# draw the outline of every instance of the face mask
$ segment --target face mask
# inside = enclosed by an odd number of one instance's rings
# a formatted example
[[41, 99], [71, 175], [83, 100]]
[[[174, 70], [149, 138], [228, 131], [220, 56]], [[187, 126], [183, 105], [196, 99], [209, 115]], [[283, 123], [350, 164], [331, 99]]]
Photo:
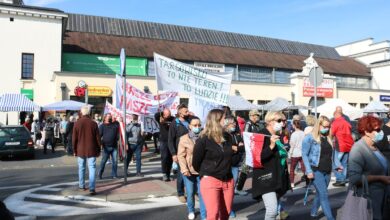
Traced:
[[185, 116], [182, 117], [186, 120], [190, 119], [189, 118], [189, 115]]
[[200, 127], [193, 127], [192, 130], [192, 132], [196, 134], [200, 133], [201, 129]]
[[322, 135], [327, 136], [329, 133], [329, 128], [323, 128], [325, 129], [321, 129], [320, 132]]
[[276, 132], [278, 132], [282, 130], [282, 126], [283, 126], [282, 122], [280, 123], [275, 123], [273, 127], [273, 130]]
[[111, 123], [113, 123], [111, 122], [113, 121], [111, 117], [109, 120], [108, 118], [108, 122]]
[[232, 127], [234, 128], [229, 128], [229, 131], [232, 133], [236, 131], [236, 128]]
[[377, 143], [381, 141], [383, 139], [384, 135], [383, 131], [381, 130], [380, 132], [376, 132], [376, 133], [373, 140], [376, 144]]

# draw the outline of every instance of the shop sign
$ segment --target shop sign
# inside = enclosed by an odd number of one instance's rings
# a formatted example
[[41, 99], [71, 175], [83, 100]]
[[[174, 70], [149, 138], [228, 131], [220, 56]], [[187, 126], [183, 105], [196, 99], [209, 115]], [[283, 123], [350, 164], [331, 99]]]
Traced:
[[[62, 70], [72, 72], [82, 72], [100, 74], [119, 74], [121, 70], [120, 63], [120, 59], [118, 56], [100, 55], [93, 54], [71, 53], [63, 53], [62, 58]], [[133, 76], [146, 76], [147, 70], [147, 58], [126, 57], [126, 75]]]
[[88, 96], [92, 96], [105, 97], [110, 97], [112, 95], [112, 91], [110, 87], [102, 86], [88, 86]]
[[[323, 80], [322, 84], [318, 85], [317, 90], [317, 97], [332, 98], [333, 98], [334, 94], [334, 90], [333, 87], [334, 81], [330, 79], [323, 79]], [[303, 83], [303, 96], [306, 97], [313, 97], [314, 95], [314, 87], [312, 86], [308, 77], [305, 77]]]
[[380, 101], [386, 102], [390, 102], [390, 96], [388, 95], [380, 95]]
[[21, 94], [25, 95], [28, 99], [33, 100], [34, 98], [34, 90], [32, 89], [21, 89], [20, 92]]
[[194, 62], [194, 66], [201, 69], [208, 71], [215, 72], [225, 72], [225, 66], [224, 64], [214, 63], [198, 62]]

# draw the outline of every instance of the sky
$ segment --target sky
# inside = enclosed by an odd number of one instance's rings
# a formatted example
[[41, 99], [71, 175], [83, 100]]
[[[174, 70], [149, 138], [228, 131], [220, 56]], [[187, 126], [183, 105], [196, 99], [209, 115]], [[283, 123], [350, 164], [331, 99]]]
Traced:
[[375, 43], [390, 39], [390, 0], [247, 0], [24, 0], [25, 4], [61, 9], [65, 12], [146, 21], [210, 29], [289, 40], [328, 46], [336, 46], [368, 38], [374, 38]]

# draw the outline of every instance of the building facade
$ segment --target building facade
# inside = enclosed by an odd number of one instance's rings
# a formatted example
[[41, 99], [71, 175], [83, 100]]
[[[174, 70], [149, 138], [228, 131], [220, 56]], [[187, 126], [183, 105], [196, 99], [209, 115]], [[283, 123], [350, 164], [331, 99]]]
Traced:
[[[61, 71], [62, 38], [65, 30], [67, 15], [60, 10], [14, 4], [9, 3], [9, 1], [4, 1], [0, 3], [0, 26], [1, 30], [0, 39], [0, 72], [1, 76], [0, 85], [0, 94], [9, 93], [24, 93], [26, 96], [40, 105], [44, 105], [53, 101], [55, 97], [53, 78], [54, 71]], [[9, 123], [17, 124], [17, 113], [9, 113]], [[0, 112], [0, 121], [5, 122], [5, 114]]]

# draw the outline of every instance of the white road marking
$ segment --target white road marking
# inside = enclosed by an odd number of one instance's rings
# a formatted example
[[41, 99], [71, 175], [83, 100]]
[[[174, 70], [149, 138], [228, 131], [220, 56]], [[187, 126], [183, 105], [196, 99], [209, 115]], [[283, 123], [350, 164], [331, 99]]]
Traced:
[[0, 190], [15, 189], [26, 188], [37, 187], [43, 185], [41, 184], [31, 184], [33, 185], [28, 185], [12, 186], [0, 187]]
[[[53, 189], [57, 190], [61, 186], [76, 186], [78, 182], [72, 182], [68, 183], [62, 183], [39, 187], [22, 191], [14, 194], [6, 198], [4, 202], [11, 212], [20, 214], [36, 216], [64, 216], [85, 215], [105, 213], [116, 212], [141, 210], [165, 207], [179, 206], [184, 204], [179, 202], [175, 196], [164, 197], [160, 198], [148, 198], [137, 204], [125, 204], [105, 201], [102, 199], [85, 196], [67, 196], [49, 195], [34, 193], [37, 191], [43, 190], [50, 191], [55, 191]], [[59, 201], [71, 202], [90, 205], [99, 206], [95, 208], [87, 208], [75, 206], [57, 205], [59, 204], [25, 201], [26, 197], [32, 198], [49, 200], [54, 202]]]

